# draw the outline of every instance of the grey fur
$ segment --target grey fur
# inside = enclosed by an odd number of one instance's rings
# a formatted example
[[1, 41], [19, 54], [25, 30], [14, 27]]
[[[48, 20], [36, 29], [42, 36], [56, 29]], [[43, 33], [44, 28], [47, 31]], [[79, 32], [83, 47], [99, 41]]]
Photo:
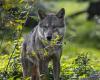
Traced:
[[[61, 55], [62, 51], [62, 45], [59, 44], [62, 44], [62, 39], [63, 41], [65, 26], [64, 21], [64, 17], [65, 11], [63, 7], [57, 14], [53, 14], [53, 13], [46, 14], [43, 12], [39, 10], [38, 13], [39, 13], [40, 21], [39, 23], [25, 39], [23, 43], [21, 56], [21, 60], [23, 69], [23, 75], [24, 77], [28, 76], [31, 77], [31, 80], [41, 80], [40, 78], [40, 74], [44, 74], [47, 75], [48, 73], [48, 65], [50, 60], [54, 61], [53, 62], [53, 68], [54, 76], [54, 80], [59, 80], [60, 70], [60, 60], [62, 53]], [[51, 46], [50, 43], [54, 38], [55, 40], [57, 35], [61, 36], [58, 40], [55, 45]], [[45, 54], [45, 50], [46, 50], [48, 54], [46, 56]], [[47, 44], [44, 43], [46, 40]]]

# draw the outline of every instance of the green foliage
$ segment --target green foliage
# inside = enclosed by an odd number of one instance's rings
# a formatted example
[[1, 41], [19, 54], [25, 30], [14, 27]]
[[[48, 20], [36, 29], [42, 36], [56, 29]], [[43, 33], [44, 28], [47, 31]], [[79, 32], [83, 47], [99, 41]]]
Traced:
[[90, 64], [89, 63], [90, 60], [87, 56], [87, 54], [82, 54], [78, 56], [73, 63], [75, 66], [74, 71], [76, 75], [77, 73], [77, 77], [81, 76], [86, 77], [91, 76], [89, 75], [93, 74], [93, 70], [94, 71]]
[[[21, 79], [22, 73], [21, 65], [20, 58], [20, 54], [21, 44], [23, 40], [22, 38], [15, 40], [12, 42], [14, 45], [12, 45], [13, 49], [12, 47], [12, 52], [8, 55], [6, 57], [4, 56], [1, 57], [5, 59], [3, 61], [1, 58], [1, 62], [5, 61], [4, 62], [4, 63], [2, 67], [0, 69], [0, 77], [1, 75], [0, 79], [2, 79], [6, 78], [10, 80], [10, 79], [14, 79], [14, 80], [20, 77]], [[13, 56], [12, 57], [12, 55], [13, 55]], [[9, 63], [9, 61], [10, 61], [10, 62]], [[10, 47], [11, 47], [11, 46], [10, 46]]]
[[[61, 79], [65, 80], [67, 79], [72, 80], [70, 79], [74, 79], [76, 80], [81, 78], [88, 77], [92, 74], [94, 73], [94, 69], [92, 68], [90, 64], [90, 60], [87, 55], [88, 54], [80, 54], [78, 57], [71, 60], [69, 61], [72, 63], [67, 63], [67, 60], [65, 59], [61, 61], [61, 66], [62, 64], [61, 69]], [[21, 44], [23, 40], [23, 38], [19, 38], [19, 39], [13, 41], [14, 46], [15, 45], [14, 47], [15, 51], [14, 49], [14, 54], [11, 59], [10, 62], [9, 66], [8, 64], [7, 63], [8, 63], [9, 55], [6, 59], [7, 62], [6, 61], [4, 65], [5, 66], [1, 69], [0, 73], [1, 71], [0, 75], [2, 76], [1, 79], [6, 78], [10, 80], [11, 79], [17, 79], [22, 78], [22, 72], [20, 60], [20, 54]], [[51, 67], [50, 66], [49, 71], [50, 75], [48, 76], [50, 79], [51, 80], [53, 79], [53, 75], [52, 71], [53, 72]], [[56, 42], [54, 41], [58, 40], [58, 36], [56, 40], [54, 40], [53, 44], [54, 43]], [[6, 67], [7, 69], [6, 71], [5, 72]], [[12, 55], [11, 53], [10, 56]], [[7, 66], [7, 65], [8, 65], [8, 69]], [[27, 79], [29, 79], [28, 77]]]
[[[83, 53], [77, 56], [77, 57], [70, 60], [71, 62], [70, 63], [66, 63], [66, 61], [63, 57], [64, 60], [61, 61], [61, 79], [64, 80], [74, 80], [72, 79], [77, 80], [81, 80], [81, 79], [89, 77], [91, 75], [95, 74], [96, 72], [94, 68], [93, 69], [92, 65], [90, 65], [91, 58], [90, 60], [88, 56], [88, 55]], [[49, 70], [51, 71], [49, 72], [50, 74], [48, 75], [52, 75], [48, 77], [52, 78], [49, 80], [52, 80], [53, 72], [52, 74], [53, 70], [52, 72], [52, 67], [50, 66]]]
[[[98, 24], [94, 21], [86, 21], [87, 14], [83, 14], [72, 19], [69, 19], [68, 21], [66, 33], [64, 41], [66, 42], [66, 45], [63, 45], [63, 55], [61, 61], [61, 79], [64, 80], [79, 80], [83, 78], [88, 77], [100, 71], [100, 60], [99, 58], [100, 54], [100, 50], [97, 48], [100, 48], [100, 43], [99, 45], [100, 37], [100, 25]], [[25, 19], [19, 19], [19, 14], [24, 10], [23, 5], [25, 5], [26, 11], [28, 11], [30, 5], [25, 3], [25, 4], [23, 4], [23, 0], [10, 0], [14, 2], [11, 4], [9, 4], [7, 3], [11, 1], [9, 0], [7, 0], [6, 5], [3, 6], [4, 10], [0, 13], [0, 20], [4, 20], [1, 22], [4, 22], [3, 28], [3, 30], [5, 26], [7, 30], [5, 31], [1, 30], [1, 25], [0, 28], [0, 44], [1, 44], [2, 40], [3, 36], [4, 37], [4, 41], [3, 41], [2, 45], [0, 45], [0, 76], [0, 80], [4, 79], [13, 80], [20, 80], [22, 77], [22, 72], [20, 58], [20, 54], [21, 44], [23, 40], [23, 38], [18, 38], [18, 37], [20, 34], [20, 30], [22, 30], [22, 28], [21, 24], [24, 23]], [[50, 9], [57, 10], [62, 7], [64, 7], [66, 10], [66, 15], [72, 14], [72, 13], [86, 9], [88, 5], [88, 3], [84, 2], [86, 3], [68, 2], [58, 0], [60, 1], [53, 4], [57, 6], [55, 6]], [[7, 10], [13, 7], [15, 7], [17, 6], [19, 8], [18, 13], [11, 13], [14, 17], [9, 19], [9, 17], [7, 20], [7, 15], [11, 14]], [[49, 69], [49, 80], [53, 80], [53, 75], [52, 66], [50, 66]], [[57, 40], [59, 39], [59, 36], [57, 36], [57, 38], [51, 42], [51, 46], [55, 45]], [[13, 53], [13, 55], [10, 61], [9, 66], [8, 63], [8, 62], [12, 53]], [[45, 50], [42, 49], [44, 52], [46, 56], [49, 53], [44, 49]], [[23, 33], [28, 32], [27, 28]], [[20, 1], [16, 3], [16, 6], [15, 4], [16, 1]], [[46, 43], [48, 42], [44, 41], [45, 44], [48, 44]], [[71, 1], [75, 1], [77, 0], [73, 0]], [[83, 53], [85, 54], [81, 54], [81, 52]], [[27, 16], [26, 14], [25, 18]], [[88, 54], [85, 53], [89, 52], [88, 53]], [[13, 52], [14, 49], [14, 54]], [[8, 68], [7, 67], [7, 66], [8, 64]], [[6, 25], [5, 23], [6, 21]], [[29, 79], [28, 77], [27, 79]], [[7, 68], [7, 71], [6, 69]]]

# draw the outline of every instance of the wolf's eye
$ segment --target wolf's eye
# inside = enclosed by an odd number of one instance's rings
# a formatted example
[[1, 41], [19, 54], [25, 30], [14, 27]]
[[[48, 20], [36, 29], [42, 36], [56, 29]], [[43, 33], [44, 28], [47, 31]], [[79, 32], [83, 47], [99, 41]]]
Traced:
[[55, 28], [56, 28], [56, 26], [52, 27]]
[[44, 28], [49, 28], [46, 26], [44, 26]]
[[49, 28], [47, 26], [43, 26], [45, 31], [46, 30]]

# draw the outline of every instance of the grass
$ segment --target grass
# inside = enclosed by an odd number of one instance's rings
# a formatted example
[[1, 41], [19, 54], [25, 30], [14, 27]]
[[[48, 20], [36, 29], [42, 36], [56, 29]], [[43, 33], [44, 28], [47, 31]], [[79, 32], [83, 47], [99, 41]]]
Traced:
[[100, 54], [100, 50], [93, 48], [88, 48], [76, 43], [70, 42], [69, 41], [66, 43], [67, 44], [63, 46], [63, 53], [62, 62], [64, 57], [65, 58], [66, 56], [66, 63], [70, 64], [68, 63], [70, 62], [71, 64], [73, 60], [80, 54], [84, 54], [85, 53], [86, 54], [87, 52], [89, 59], [90, 57], [91, 63], [91, 64], [96, 70], [100, 70], [100, 64], [96, 64], [96, 63], [100, 63], [100, 57], [99, 59]]

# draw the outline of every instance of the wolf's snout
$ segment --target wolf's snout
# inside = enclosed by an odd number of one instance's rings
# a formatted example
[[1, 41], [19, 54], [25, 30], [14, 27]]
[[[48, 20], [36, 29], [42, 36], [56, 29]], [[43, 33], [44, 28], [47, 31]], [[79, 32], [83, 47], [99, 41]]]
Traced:
[[51, 41], [52, 37], [53, 36], [47, 36], [47, 40], [50, 41]]

